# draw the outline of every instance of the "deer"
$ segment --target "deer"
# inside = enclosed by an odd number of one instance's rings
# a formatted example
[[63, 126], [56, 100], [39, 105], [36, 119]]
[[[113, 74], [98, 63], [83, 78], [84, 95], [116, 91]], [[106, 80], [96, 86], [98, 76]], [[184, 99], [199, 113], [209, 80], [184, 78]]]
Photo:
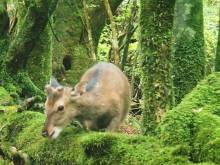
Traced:
[[89, 69], [83, 74], [79, 81], [74, 87], [68, 86], [63, 86], [54, 78], [51, 79], [49, 84], [45, 86], [45, 91], [47, 96], [45, 104], [45, 109], [46, 119], [44, 127], [41, 134], [45, 137], [53, 138], [57, 138], [64, 127], [65, 127], [73, 121], [76, 121], [80, 123], [84, 129], [94, 131], [104, 130], [110, 132], [114, 132], [118, 131], [119, 127], [128, 114], [130, 106], [131, 95], [131, 91], [130, 86], [128, 79], [125, 75], [116, 65], [109, 63], [104, 62], [100, 62]]

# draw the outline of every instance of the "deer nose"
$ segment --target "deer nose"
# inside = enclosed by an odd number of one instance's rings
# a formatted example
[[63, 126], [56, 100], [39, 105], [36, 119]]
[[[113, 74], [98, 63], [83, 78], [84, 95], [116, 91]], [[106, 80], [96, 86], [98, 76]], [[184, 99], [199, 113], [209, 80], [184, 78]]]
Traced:
[[43, 130], [42, 132], [42, 136], [45, 137], [49, 136], [48, 135], [48, 131], [47, 130]]

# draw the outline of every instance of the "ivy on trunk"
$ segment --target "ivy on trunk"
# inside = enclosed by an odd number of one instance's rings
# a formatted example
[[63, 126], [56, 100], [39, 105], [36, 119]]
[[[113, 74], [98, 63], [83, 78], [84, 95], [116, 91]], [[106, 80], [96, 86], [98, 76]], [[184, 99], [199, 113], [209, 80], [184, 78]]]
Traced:
[[147, 0], [149, 1], [142, 0], [141, 3], [140, 28], [141, 28], [141, 59], [142, 77], [141, 77], [143, 93], [143, 128], [145, 134], [153, 134], [157, 125], [161, 120], [165, 112], [171, 107], [172, 103], [172, 91], [171, 68], [171, 52], [170, 48], [171, 44], [171, 32], [173, 24], [173, 16], [175, 0], [170, 1], [166, 0]]

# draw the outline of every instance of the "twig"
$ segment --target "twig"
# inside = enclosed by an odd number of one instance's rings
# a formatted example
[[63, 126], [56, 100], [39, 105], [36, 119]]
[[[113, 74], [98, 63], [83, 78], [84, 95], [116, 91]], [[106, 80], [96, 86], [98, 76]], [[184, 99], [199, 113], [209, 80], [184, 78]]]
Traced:
[[113, 15], [110, 5], [108, 0], [104, 0], [104, 4], [106, 9], [106, 11], [110, 21], [112, 33], [112, 48], [113, 60], [116, 65], [120, 66], [120, 55], [119, 48], [118, 39], [118, 35], [116, 23], [114, 18]]
[[61, 42], [57, 35], [56, 34], [53, 28], [51, 23], [50, 18], [49, 18], [48, 22], [53, 35], [58, 42]]

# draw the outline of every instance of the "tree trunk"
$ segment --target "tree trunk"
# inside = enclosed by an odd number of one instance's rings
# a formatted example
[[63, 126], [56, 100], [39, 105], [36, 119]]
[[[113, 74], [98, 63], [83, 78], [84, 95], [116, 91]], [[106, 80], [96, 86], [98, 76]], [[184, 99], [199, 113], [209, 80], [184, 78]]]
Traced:
[[86, 25], [83, 25], [87, 27], [86, 28], [88, 39], [88, 48], [91, 56], [94, 61], [96, 61], [96, 53], [94, 47], [93, 39], [92, 34], [91, 23], [90, 19], [91, 20], [90, 16], [88, 12], [88, 5], [86, 1], [87, 0], [83, 0], [83, 7], [84, 23]]
[[[9, 25], [9, 19], [7, 11], [7, 5], [6, 0], [5, 2], [4, 0], [0, 2], [0, 51], [1, 49], [0, 56], [0, 67], [1, 69], [2, 67], [3, 59], [6, 53], [7, 53], [8, 41], [8, 37], [7, 33], [8, 35]], [[4, 74], [3, 73], [0, 68], [0, 72], [1, 71], [0, 75]], [[1, 80], [1, 76], [0, 77]]]
[[174, 25], [173, 50], [173, 65], [174, 83], [175, 95], [176, 103], [179, 103], [184, 96], [191, 91], [204, 76], [205, 72], [205, 62], [204, 47], [203, 24], [203, 0], [193, 0], [195, 1], [187, 0], [177, 0], [175, 7]]
[[[60, 41], [58, 41], [53, 37], [52, 49], [53, 59], [53, 74], [60, 79], [62, 83], [65, 83], [73, 85], [77, 83], [84, 72], [95, 62], [90, 55], [88, 47], [89, 37], [86, 28], [84, 24], [83, 11], [83, 7], [82, 0], [77, 0], [76, 2], [60, 0], [58, 7], [55, 13], [54, 18], [54, 29]], [[97, 48], [100, 35], [103, 28], [106, 22], [107, 16], [103, 2], [104, 1], [96, 0], [94, 1], [87, 1], [88, 9], [88, 14], [90, 17], [90, 23], [92, 35], [94, 50], [96, 54]], [[114, 14], [115, 11], [122, 1], [123, 0], [111, 0], [110, 3]]]
[[[39, 95], [44, 96], [43, 92], [38, 87], [42, 89], [44, 85], [48, 80], [51, 74], [45, 74], [51, 71], [50, 62], [51, 64], [51, 53], [46, 56], [40, 56], [42, 55], [40, 51], [35, 54], [35, 60], [32, 57], [34, 53], [33, 52], [37, 45], [39, 46], [40, 35], [44, 32], [49, 19], [56, 7], [58, 0], [43, 0], [36, 2], [27, 2], [26, 0], [19, 10], [18, 22], [15, 32], [10, 36], [11, 38], [9, 47], [2, 50], [7, 50], [7, 54], [6, 52], [1, 58], [2, 62], [3, 61], [1, 69], [1, 80], [3, 80], [6, 87], [13, 81], [19, 91], [23, 96], [30, 95]], [[37, 64], [39, 66], [32, 70], [37, 74], [30, 76], [28, 75], [32, 73], [30, 68]], [[32, 80], [37, 80], [42, 83], [36, 85]], [[43, 61], [46, 67], [42, 67], [41, 62]], [[31, 57], [34, 60], [30, 62]], [[42, 72], [46, 69], [48, 72]], [[28, 66], [29, 64], [33, 66]]]
[[7, 11], [7, 4], [5, 0], [2, 0], [0, 3], [0, 38], [5, 37], [3, 36], [7, 35], [9, 27], [9, 19]]
[[[53, 69], [57, 67], [57, 65], [64, 71], [66, 83], [67, 82], [74, 85], [79, 79], [82, 73], [94, 62], [93, 59], [89, 58], [89, 51], [87, 48], [87, 41], [88, 37], [85, 33], [85, 27], [83, 23], [83, 6], [80, 0], [76, 3], [68, 4], [70, 1], [60, 0], [57, 11], [51, 20], [49, 20], [56, 6], [58, 0], [49, 0], [45, 1], [41, 0], [36, 2], [24, 1], [24, 3], [18, 3], [19, 8], [17, 11], [17, 17], [18, 21], [10, 35], [11, 41], [8, 47], [9, 39], [6, 35], [5, 38], [0, 37], [0, 44], [1, 52], [0, 57], [1, 65], [0, 72], [1, 70], [0, 78], [4, 83], [7, 89], [11, 88], [11, 81], [16, 87], [16, 91], [25, 96], [38, 94], [43, 95], [42, 89], [49, 80], [52, 70], [52, 54], [53, 56]], [[88, 9], [88, 13], [91, 17], [91, 26], [92, 36], [94, 40], [94, 46], [95, 52], [97, 46], [100, 33], [105, 23], [106, 16], [103, 2], [96, 1], [89, 3], [96, 6]], [[114, 11], [122, 0], [111, 0]], [[71, 69], [64, 70], [62, 66], [67, 61], [67, 68], [69, 64]], [[63, 58], [68, 57], [67, 60]], [[13, 2], [7, 2], [13, 4]]]
[[51, 29], [48, 24], [40, 35], [39, 38], [36, 43], [35, 46], [31, 52], [27, 61], [27, 71], [30, 78], [36, 86], [40, 88], [40, 89], [44, 89], [45, 85], [48, 83], [50, 78], [52, 74], [52, 34]]
[[220, 9], [219, 12], [219, 27], [218, 40], [216, 53], [215, 64], [215, 71], [219, 72], [220, 70]]
[[45, 28], [48, 22], [48, 20], [55, 8], [58, 0], [43, 0], [39, 2], [37, 3], [39, 4], [32, 4], [28, 7], [27, 12], [25, 16], [25, 19], [22, 25], [10, 46], [5, 61], [7, 69], [11, 72], [16, 73], [20, 70], [25, 68], [30, 54], [34, 47], [38, 38]]
[[172, 100], [171, 61], [171, 52], [170, 48], [171, 42], [171, 31], [173, 24], [173, 17], [175, 0], [170, 1], [166, 0], [147, 0], [149, 1], [142, 0], [141, 3], [140, 28], [141, 28], [141, 59], [142, 67], [142, 77], [141, 77], [143, 93], [143, 125], [145, 134], [153, 134], [157, 125], [160, 121], [166, 111], [171, 108]]

